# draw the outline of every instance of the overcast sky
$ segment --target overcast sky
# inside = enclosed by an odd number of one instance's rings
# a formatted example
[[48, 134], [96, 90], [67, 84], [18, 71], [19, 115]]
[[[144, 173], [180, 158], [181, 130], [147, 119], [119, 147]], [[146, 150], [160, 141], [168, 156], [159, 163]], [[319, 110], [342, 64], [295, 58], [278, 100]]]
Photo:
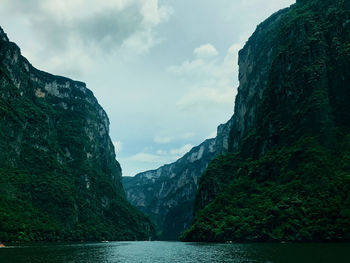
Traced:
[[0, 0], [0, 24], [11, 40], [19, 45], [24, 56], [36, 67], [54, 74], [64, 76], [87, 83], [87, 87], [93, 91], [99, 102], [108, 114], [110, 121], [110, 135], [116, 148], [117, 159], [121, 164], [124, 175], [132, 176], [139, 172], [157, 168], [163, 164], [173, 162], [193, 147], [207, 138], [215, 137], [217, 125], [225, 122], [232, 116], [238, 81], [237, 53], [255, 29], [257, 25], [273, 13], [294, 3], [294, 0], [136, 0]]

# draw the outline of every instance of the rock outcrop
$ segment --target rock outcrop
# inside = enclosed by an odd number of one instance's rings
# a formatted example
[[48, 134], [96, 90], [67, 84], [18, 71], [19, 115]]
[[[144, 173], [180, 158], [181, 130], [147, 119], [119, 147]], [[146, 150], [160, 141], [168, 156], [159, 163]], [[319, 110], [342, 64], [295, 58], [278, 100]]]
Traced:
[[151, 222], [127, 202], [121, 182], [121, 168], [115, 157], [114, 147], [109, 136], [109, 121], [107, 115], [91, 92], [84, 83], [47, 73], [36, 69], [24, 58], [15, 43], [10, 42], [3, 30], [0, 27], [0, 234], [0, 240], [9, 241], [68, 240], [147, 239], [153, 235]]

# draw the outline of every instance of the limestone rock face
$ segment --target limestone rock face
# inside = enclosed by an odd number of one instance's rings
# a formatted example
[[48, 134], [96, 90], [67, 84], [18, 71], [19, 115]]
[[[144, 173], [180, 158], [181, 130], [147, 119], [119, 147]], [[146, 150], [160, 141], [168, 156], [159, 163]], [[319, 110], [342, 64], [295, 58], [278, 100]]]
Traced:
[[229, 141], [229, 134], [233, 122], [233, 118], [225, 124], [220, 125], [217, 130], [217, 137], [212, 139], [208, 139], [198, 146], [193, 148], [181, 158], [173, 163], [165, 165], [155, 170], [148, 171], [138, 174], [134, 177], [123, 177], [123, 182], [127, 198], [131, 203], [150, 217], [155, 224], [160, 237], [167, 240], [176, 240], [182, 232], [191, 224], [192, 218], [194, 197], [197, 191], [200, 177], [207, 167], [208, 163], [216, 156], [224, 153], [228, 151]]
[[235, 102], [235, 120], [231, 132], [230, 151], [237, 151], [241, 140], [245, 137], [252, 128], [255, 123], [258, 113], [258, 102], [262, 99], [264, 91], [268, 85], [268, 71], [272, 64], [277, 47], [272, 38], [265, 37], [272, 28], [277, 26], [281, 18], [288, 10], [287, 8], [276, 13], [259, 25], [254, 33], [244, 47], [239, 53], [239, 58], [238, 62], [239, 66], [239, 82], [238, 93]]
[[[109, 121], [106, 113], [98, 103], [92, 92], [83, 83], [37, 70], [24, 58], [16, 44], [9, 41], [4, 31], [0, 28], [0, 168], [1, 222], [17, 221], [17, 225], [6, 225], [5, 229], [0, 229], [0, 240], [14, 240], [23, 239], [31, 240], [74, 239], [146, 239], [151, 234], [151, 224], [127, 202], [121, 182], [121, 168], [115, 157], [114, 147], [109, 136]], [[24, 211], [6, 211], [11, 203], [16, 203], [15, 207], [27, 207]], [[28, 222], [33, 215], [37, 216], [36, 231]], [[23, 233], [20, 237], [16, 231]], [[129, 227], [132, 221], [135, 226]], [[57, 233], [56, 237], [51, 233]]]

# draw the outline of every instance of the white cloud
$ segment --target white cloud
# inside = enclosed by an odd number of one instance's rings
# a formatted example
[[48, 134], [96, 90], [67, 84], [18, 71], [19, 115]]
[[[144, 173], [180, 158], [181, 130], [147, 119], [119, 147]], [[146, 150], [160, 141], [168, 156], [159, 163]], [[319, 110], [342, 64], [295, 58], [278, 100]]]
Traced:
[[156, 25], [162, 21], [170, 19], [169, 18], [173, 12], [172, 8], [168, 6], [163, 6], [159, 7], [158, 2], [158, 0], [150, 0], [146, 1], [142, 1], [144, 2], [140, 12], [144, 15], [144, 22], [152, 25]]
[[183, 139], [187, 139], [192, 138], [196, 135], [195, 134], [194, 132], [187, 132], [185, 134], [173, 137], [165, 136], [155, 136], [153, 140], [156, 144], [166, 144], [171, 142], [175, 140]]
[[152, 47], [157, 45], [158, 43], [162, 42], [162, 38], [157, 38], [154, 33], [153, 30], [143, 30], [134, 34], [125, 40], [121, 46], [121, 53], [124, 52], [128, 51], [128, 56], [131, 54], [142, 54], [148, 52]]
[[214, 57], [218, 55], [218, 52], [214, 46], [210, 44], [207, 44], [203, 45], [199, 46], [201, 47], [195, 48], [194, 53], [197, 57], [204, 58], [210, 58]]
[[186, 144], [181, 147], [172, 149], [168, 150], [170, 151], [162, 150], [158, 150], [154, 152], [156, 153], [150, 153], [144, 152], [138, 153], [129, 157], [125, 158], [125, 160], [130, 161], [135, 161], [143, 163], [152, 163], [156, 164], [161, 165], [175, 161], [181, 157], [193, 148], [193, 145], [189, 144]]
[[152, 163], [162, 163], [162, 162], [164, 158], [156, 154], [144, 153], [138, 153], [134, 155], [133, 155], [130, 157], [126, 158], [126, 160], [131, 161], [143, 162]]
[[207, 138], [208, 139], [215, 138], [217, 135], [217, 131], [214, 131], [208, 135]]
[[187, 132], [189, 133], [185, 133], [183, 136], [184, 139], [188, 139], [194, 137], [196, 134], [193, 132]]
[[192, 89], [187, 93], [178, 101], [177, 100], [177, 105], [183, 110], [189, 110], [193, 109], [200, 110], [204, 107], [206, 108], [211, 107], [215, 107], [215, 105], [226, 104], [233, 104], [233, 95], [232, 97], [233, 89], [230, 87], [213, 88], [207, 87], [197, 87], [199, 88]]
[[123, 148], [123, 145], [121, 141], [113, 141], [113, 146], [114, 144], [115, 151], [117, 154], [121, 152]]
[[176, 103], [179, 109], [188, 111], [193, 110], [201, 110], [210, 108], [215, 109], [228, 105], [233, 105], [235, 93], [235, 89], [238, 85], [237, 79], [238, 71], [238, 51], [244, 45], [240, 43], [231, 46], [227, 51], [225, 56], [222, 60], [218, 60], [216, 56], [213, 56], [209, 59], [203, 60], [198, 54], [205, 54], [204, 50], [207, 50], [210, 54], [211, 47], [206, 45], [195, 49], [198, 55], [192, 60], [187, 60], [178, 66], [169, 66], [168, 71], [186, 80], [191, 79], [192, 81], [192, 85], [187, 87], [187, 90], [181, 98]]
[[206, 63], [201, 59], [194, 59], [196, 60], [189, 61], [185, 61], [179, 66], [174, 65], [169, 67], [168, 70], [170, 72], [180, 75], [184, 75], [190, 73], [196, 73], [195, 71], [199, 69], [205, 70], [204, 69], [204, 67]]
[[95, 0], [48, 0], [44, 1], [34, 0], [3, 0], [1, 4], [2, 11], [0, 13], [12, 13], [21, 18], [30, 30], [28, 33], [34, 33], [41, 45], [31, 52], [30, 60], [46, 70], [56, 72], [70, 76], [80, 77], [81, 73], [87, 71], [97, 58], [109, 58], [111, 53], [125, 54], [128, 50], [128, 56], [147, 52], [164, 39], [154, 32], [158, 25], [168, 20], [172, 13], [172, 9], [167, 6], [158, 4], [158, 0], [108, 0], [100, 1], [97, 5]]
[[167, 155], [168, 154], [167, 151], [163, 150], [157, 150], [156, 153], [158, 155]]
[[177, 157], [178, 158], [182, 156], [192, 149], [193, 147], [193, 145], [189, 144], [187, 144], [181, 147], [176, 149], [172, 149], [169, 151], [171, 156]]
[[165, 144], [171, 142], [173, 139], [170, 137], [155, 136], [154, 138], [154, 142], [158, 144]]
[[[58, 69], [61, 75], [74, 76], [75, 78], [79, 78], [85, 72], [90, 70], [93, 66], [93, 58], [82, 49], [76, 51], [75, 48], [68, 48], [63, 55], [59, 53], [53, 54], [47, 57], [46, 62], [53, 70]], [[73, 39], [71, 39], [71, 43], [75, 43]], [[26, 56], [29, 57], [31, 56]]]

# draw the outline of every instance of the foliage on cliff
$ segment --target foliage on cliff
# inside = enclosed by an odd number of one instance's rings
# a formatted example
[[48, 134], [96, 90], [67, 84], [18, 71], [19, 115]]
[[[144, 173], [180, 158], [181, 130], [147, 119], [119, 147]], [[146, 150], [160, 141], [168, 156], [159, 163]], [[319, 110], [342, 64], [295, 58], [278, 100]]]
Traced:
[[239, 241], [337, 241], [350, 239], [350, 208], [350, 138], [349, 134], [344, 138], [348, 141], [339, 145], [339, 152], [335, 152], [321, 146], [311, 137], [302, 138], [292, 146], [273, 149], [257, 160], [247, 160], [240, 158], [235, 154], [229, 154], [219, 157], [211, 163], [204, 177], [222, 176], [231, 183], [226, 186], [222, 186], [223, 190], [203, 209], [199, 211], [192, 227], [182, 236], [189, 240], [222, 241], [232, 240]]
[[154, 234], [153, 227], [147, 218], [127, 202], [121, 183], [121, 169], [115, 158], [114, 148], [108, 134], [109, 124], [108, 118], [91, 91], [86, 88], [84, 83], [53, 75], [37, 70], [22, 56], [18, 47], [8, 39], [0, 27], [0, 241], [9, 241], [126, 240], [147, 239]]
[[175, 162], [161, 167], [156, 170], [148, 171], [138, 174], [133, 177], [123, 177], [122, 180], [126, 193], [127, 199], [136, 207], [148, 216], [155, 225], [158, 236], [161, 240], [177, 240], [179, 236], [190, 224], [192, 220], [193, 203], [197, 189], [198, 178], [204, 171], [207, 165], [218, 153], [216, 147], [214, 152], [215, 139], [209, 139], [193, 149]]
[[[231, 133], [233, 142], [243, 134], [238, 143], [232, 147], [234, 152], [217, 158], [211, 163], [201, 179], [196, 201], [195, 218], [193, 224], [182, 236], [182, 240], [211, 241], [303, 241], [350, 240], [350, 109], [349, 105], [350, 97], [350, 1], [300, 1], [289, 9], [271, 17], [261, 25], [247, 43], [245, 47], [258, 46], [269, 53], [249, 54], [250, 58], [260, 58], [260, 61], [250, 61], [253, 68], [239, 70], [249, 70], [248, 76], [259, 76], [254, 79], [248, 79], [247, 89], [241, 88], [237, 97], [241, 98], [254, 92], [263, 94], [248, 105], [236, 100], [235, 114], [240, 114], [240, 110], [255, 107], [253, 115], [243, 115], [245, 126], [234, 125]], [[265, 72], [263, 77], [253, 72]], [[245, 48], [240, 55], [249, 50]], [[254, 86], [256, 91], [248, 90]]]
[[216, 138], [208, 139], [199, 145], [193, 148], [182, 157], [173, 163], [165, 165], [155, 170], [148, 171], [138, 174], [133, 177], [123, 177], [123, 184], [129, 201], [148, 216], [155, 225], [159, 238], [163, 240], [177, 240], [182, 232], [189, 227], [193, 219], [192, 214], [194, 201], [197, 190], [199, 179], [205, 170], [209, 162], [218, 155], [227, 152], [228, 146], [229, 134], [233, 119], [217, 127], [217, 134]]

